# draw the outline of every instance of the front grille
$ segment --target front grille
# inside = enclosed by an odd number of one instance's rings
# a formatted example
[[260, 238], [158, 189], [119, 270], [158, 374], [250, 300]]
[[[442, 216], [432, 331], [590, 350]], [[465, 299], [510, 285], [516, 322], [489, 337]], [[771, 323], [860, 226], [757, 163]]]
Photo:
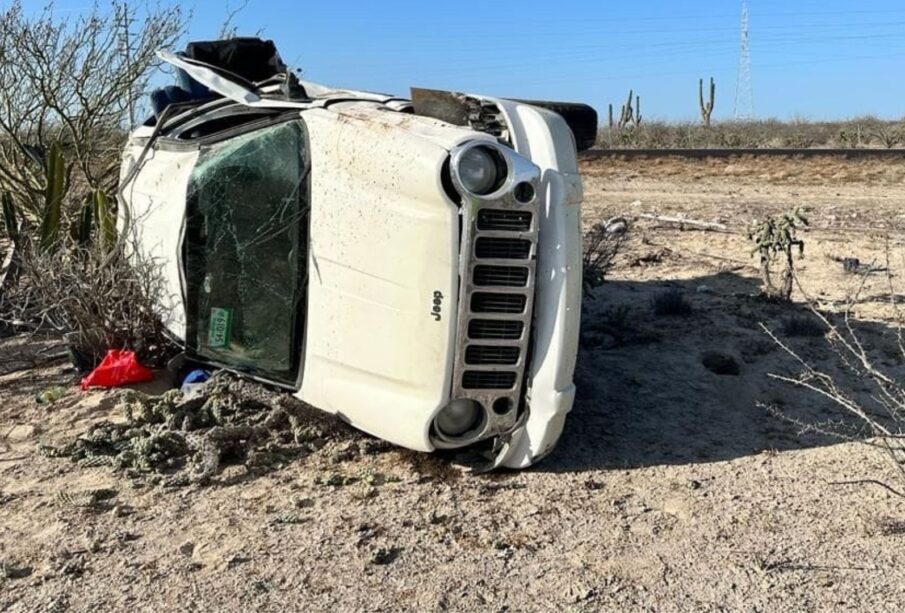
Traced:
[[526, 259], [530, 256], [532, 244], [530, 241], [522, 239], [491, 237], [477, 238], [475, 249], [475, 257], [483, 259], [517, 259], [521, 260]]
[[[457, 329], [457, 342], [451, 394], [452, 398], [473, 400], [484, 407], [486, 419], [475, 441], [511, 431], [518, 422], [521, 408], [525, 407], [525, 370], [528, 363], [536, 268], [538, 207], [543, 204], [543, 197], [522, 204], [509, 191], [493, 199], [464, 197], [461, 209], [460, 289]], [[519, 165], [517, 182], [528, 181], [538, 192], [539, 170], [513, 157], [514, 167]], [[455, 447], [457, 443], [442, 439], [442, 434], [434, 434], [440, 437], [439, 446]]]
[[497, 390], [510, 390], [514, 388], [517, 378], [517, 373], [513, 372], [489, 371], [466, 371], [463, 376], [462, 387], [468, 390], [482, 389]]
[[525, 295], [521, 294], [509, 294], [480, 292], [472, 294], [471, 305], [471, 309], [473, 313], [490, 314], [520, 314], [524, 312], [527, 299]]
[[498, 210], [492, 209], [484, 209], [478, 212], [477, 221], [477, 226], [479, 231], [494, 231], [496, 230], [526, 232], [530, 230], [532, 219], [532, 213], [524, 211]]
[[523, 267], [480, 265], [474, 268], [473, 277], [474, 286], [483, 287], [489, 287], [493, 286], [508, 287], [526, 287], [529, 275], [529, 269]]
[[520, 356], [520, 348], [512, 346], [482, 345], [469, 345], [466, 350], [466, 356], [465, 360], [467, 365], [513, 365], [517, 364]]
[[520, 321], [496, 320], [485, 320], [475, 319], [469, 322], [468, 331], [469, 338], [480, 340], [517, 340], [521, 338], [524, 326], [524, 323]]

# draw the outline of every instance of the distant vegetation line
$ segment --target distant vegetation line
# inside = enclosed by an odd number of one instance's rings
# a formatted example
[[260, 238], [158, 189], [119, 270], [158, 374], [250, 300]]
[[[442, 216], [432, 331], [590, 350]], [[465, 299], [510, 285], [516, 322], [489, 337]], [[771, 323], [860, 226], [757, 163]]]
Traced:
[[848, 149], [905, 149], [905, 120], [889, 121], [867, 116], [850, 120], [821, 122], [766, 120], [714, 122], [709, 126], [700, 123], [652, 121], [636, 122], [616, 122], [599, 130], [596, 145], [598, 149], [803, 149], [819, 148]]

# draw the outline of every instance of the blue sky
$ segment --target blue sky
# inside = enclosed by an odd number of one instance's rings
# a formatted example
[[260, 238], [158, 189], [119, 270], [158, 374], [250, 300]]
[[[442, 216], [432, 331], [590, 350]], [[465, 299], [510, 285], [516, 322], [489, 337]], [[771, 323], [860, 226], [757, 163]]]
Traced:
[[[641, 95], [642, 114], [651, 119], [694, 119], [697, 114], [697, 78], [715, 76], [718, 90], [715, 119], [733, 116], [739, 45], [740, 0], [594, 0], [497, 0], [493, 2], [440, 2], [408, 0], [309, 2], [286, 0], [250, 0], [235, 20], [241, 35], [261, 32], [276, 41], [285, 61], [303, 69], [305, 78], [334, 85], [406, 94], [410, 85], [450, 89], [524, 98], [558, 99], [588, 102], [605, 115], [607, 103], [621, 104], [630, 88]], [[830, 119], [872, 114], [888, 118], [905, 118], [905, 0], [750, 0], [751, 58], [755, 113], [759, 117]], [[196, 0], [181, 3], [193, 12], [189, 35], [198, 40], [215, 36], [228, 11], [223, 0]], [[91, 3], [85, 0], [57, 0], [57, 10], [78, 13]], [[42, 4], [39, 0], [23, 0], [27, 9]], [[244, 0], [229, 0], [234, 9]]]

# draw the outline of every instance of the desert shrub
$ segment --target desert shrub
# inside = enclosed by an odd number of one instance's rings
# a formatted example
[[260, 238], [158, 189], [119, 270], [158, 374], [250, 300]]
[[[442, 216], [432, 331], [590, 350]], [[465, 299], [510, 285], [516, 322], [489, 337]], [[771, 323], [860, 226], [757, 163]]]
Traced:
[[783, 334], [788, 337], [822, 337], [826, 333], [826, 329], [820, 321], [813, 317], [802, 315], [792, 315], [785, 318], [782, 323]]
[[601, 318], [603, 325], [610, 329], [620, 331], [628, 331], [631, 327], [632, 311], [630, 306], [626, 304], [617, 305], [606, 310]]
[[687, 316], [691, 314], [693, 309], [682, 291], [676, 288], [671, 288], [666, 290], [659, 292], [653, 297], [651, 301], [653, 313], [657, 316]]
[[900, 124], [898, 125], [885, 125], [877, 127], [872, 134], [874, 142], [887, 149], [892, 149], [905, 141], [905, 125]]
[[[814, 301], [806, 296], [813, 318], [810, 322], [821, 327], [838, 367], [832, 372], [817, 365], [799, 354], [762, 323], [762, 328], [777, 346], [786, 352], [793, 367], [784, 373], [770, 373], [772, 379], [816, 394], [837, 410], [825, 421], [806, 421], [792, 416], [775, 403], [760, 405], [775, 415], [798, 426], [802, 433], [813, 432], [843, 440], [863, 442], [884, 452], [895, 467], [901, 484], [905, 486], [905, 381], [896, 367], [885, 364], [871, 354], [871, 346], [862, 342], [852, 317], [852, 310], [865, 286], [863, 282], [840, 315], [830, 316], [818, 310]], [[899, 365], [905, 360], [901, 313], [896, 310], [896, 324], [888, 333], [895, 346]], [[859, 482], [878, 483], [902, 497], [905, 493], [880, 482], [868, 479]], [[892, 296], [894, 290], [887, 257], [887, 282]]]
[[0, 194], [11, 272], [0, 277], [0, 319], [8, 331], [39, 330], [67, 334], [77, 349], [95, 358], [109, 348], [133, 348], [146, 360], [154, 364], [165, 345], [160, 322], [153, 308], [162, 288], [154, 263], [125, 258], [122, 249], [126, 236], [116, 237], [116, 187], [126, 127], [135, 125], [153, 73], [159, 63], [156, 50], [173, 45], [184, 33], [185, 15], [177, 3], [147, 5], [140, 10], [115, 0], [96, 2], [79, 15], [58, 11], [51, 0], [25, 8], [20, 0], [15, 0], [0, 10]]
[[48, 332], [66, 336], [71, 348], [96, 361], [110, 348], [134, 350], [145, 364], [161, 366], [171, 354], [172, 346], [165, 334], [158, 306], [166, 300], [164, 281], [159, 263], [136, 254], [128, 258], [121, 251], [109, 252], [98, 247], [81, 246], [67, 240], [61, 249], [45, 250], [30, 245], [22, 256], [22, 277], [18, 286], [0, 300], [0, 318], [9, 325], [22, 329]]
[[628, 228], [626, 222], [620, 218], [595, 224], [585, 235], [583, 241], [583, 282], [586, 295], [593, 289], [603, 284], [607, 275], [614, 265], [617, 256], [626, 239]]
[[601, 311], [591, 312], [582, 317], [582, 324], [580, 340], [582, 347], [591, 349], [612, 348], [624, 345], [632, 339], [638, 337], [639, 332], [631, 305], [625, 304], [620, 304], [607, 307]]

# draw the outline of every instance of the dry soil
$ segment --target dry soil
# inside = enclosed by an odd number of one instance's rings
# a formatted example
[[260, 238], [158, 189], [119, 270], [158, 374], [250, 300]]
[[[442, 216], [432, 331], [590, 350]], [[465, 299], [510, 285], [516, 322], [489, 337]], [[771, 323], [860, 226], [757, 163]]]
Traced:
[[[897, 485], [895, 473], [882, 455], [868, 446], [807, 434], [768, 413], [759, 403], [777, 404], [792, 417], [813, 421], [835, 416], [820, 399], [781, 387], [766, 377], [792, 365], [758, 327], [761, 322], [779, 331], [797, 308], [757, 299], [757, 270], [743, 232], [751, 220], [799, 206], [805, 209], [812, 224], [799, 268], [804, 290], [826, 310], [841, 309], [861, 279], [843, 272], [841, 257], [884, 268], [888, 243], [894, 272], [901, 271], [905, 222], [905, 161], [754, 159], [729, 160], [601, 160], [585, 163], [586, 224], [619, 216], [629, 220], [629, 239], [609, 279], [587, 302], [578, 371], [579, 396], [557, 451], [533, 470], [477, 476], [462, 471], [447, 459], [390, 448], [344, 427], [322, 450], [263, 475], [229, 467], [212, 485], [171, 490], [136, 486], [108, 468], [87, 468], [35, 454], [39, 444], [63, 441], [101, 419], [120, 419], [110, 394], [78, 392], [64, 362], [46, 362], [54, 345], [17, 338], [3, 340], [0, 358], [0, 609], [14, 611], [302, 610], [435, 611], [732, 611], [838, 610], [899, 611], [905, 598], [905, 501], [878, 485], [838, 483], [869, 478]], [[890, 331], [893, 309], [885, 273], [870, 275], [855, 307], [864, 341], [889, 368], [902, 368]], [[693, 308], [688, 316], [655, 316], [651, 301], [670, 287], [682, 291]], [[790, 338], [790, 346], [831, 372], [838, 367], [823, 338]], [[116, 495], [94, 508], [73, 507], [58, 495], [108, 487]], [[706, 232], [648, 219], [641, 215], [677, 216], [725, 224], [729, 232]], [[716, 375], [701, 362], [709, 351], [735, 362], [738, 374]]]

